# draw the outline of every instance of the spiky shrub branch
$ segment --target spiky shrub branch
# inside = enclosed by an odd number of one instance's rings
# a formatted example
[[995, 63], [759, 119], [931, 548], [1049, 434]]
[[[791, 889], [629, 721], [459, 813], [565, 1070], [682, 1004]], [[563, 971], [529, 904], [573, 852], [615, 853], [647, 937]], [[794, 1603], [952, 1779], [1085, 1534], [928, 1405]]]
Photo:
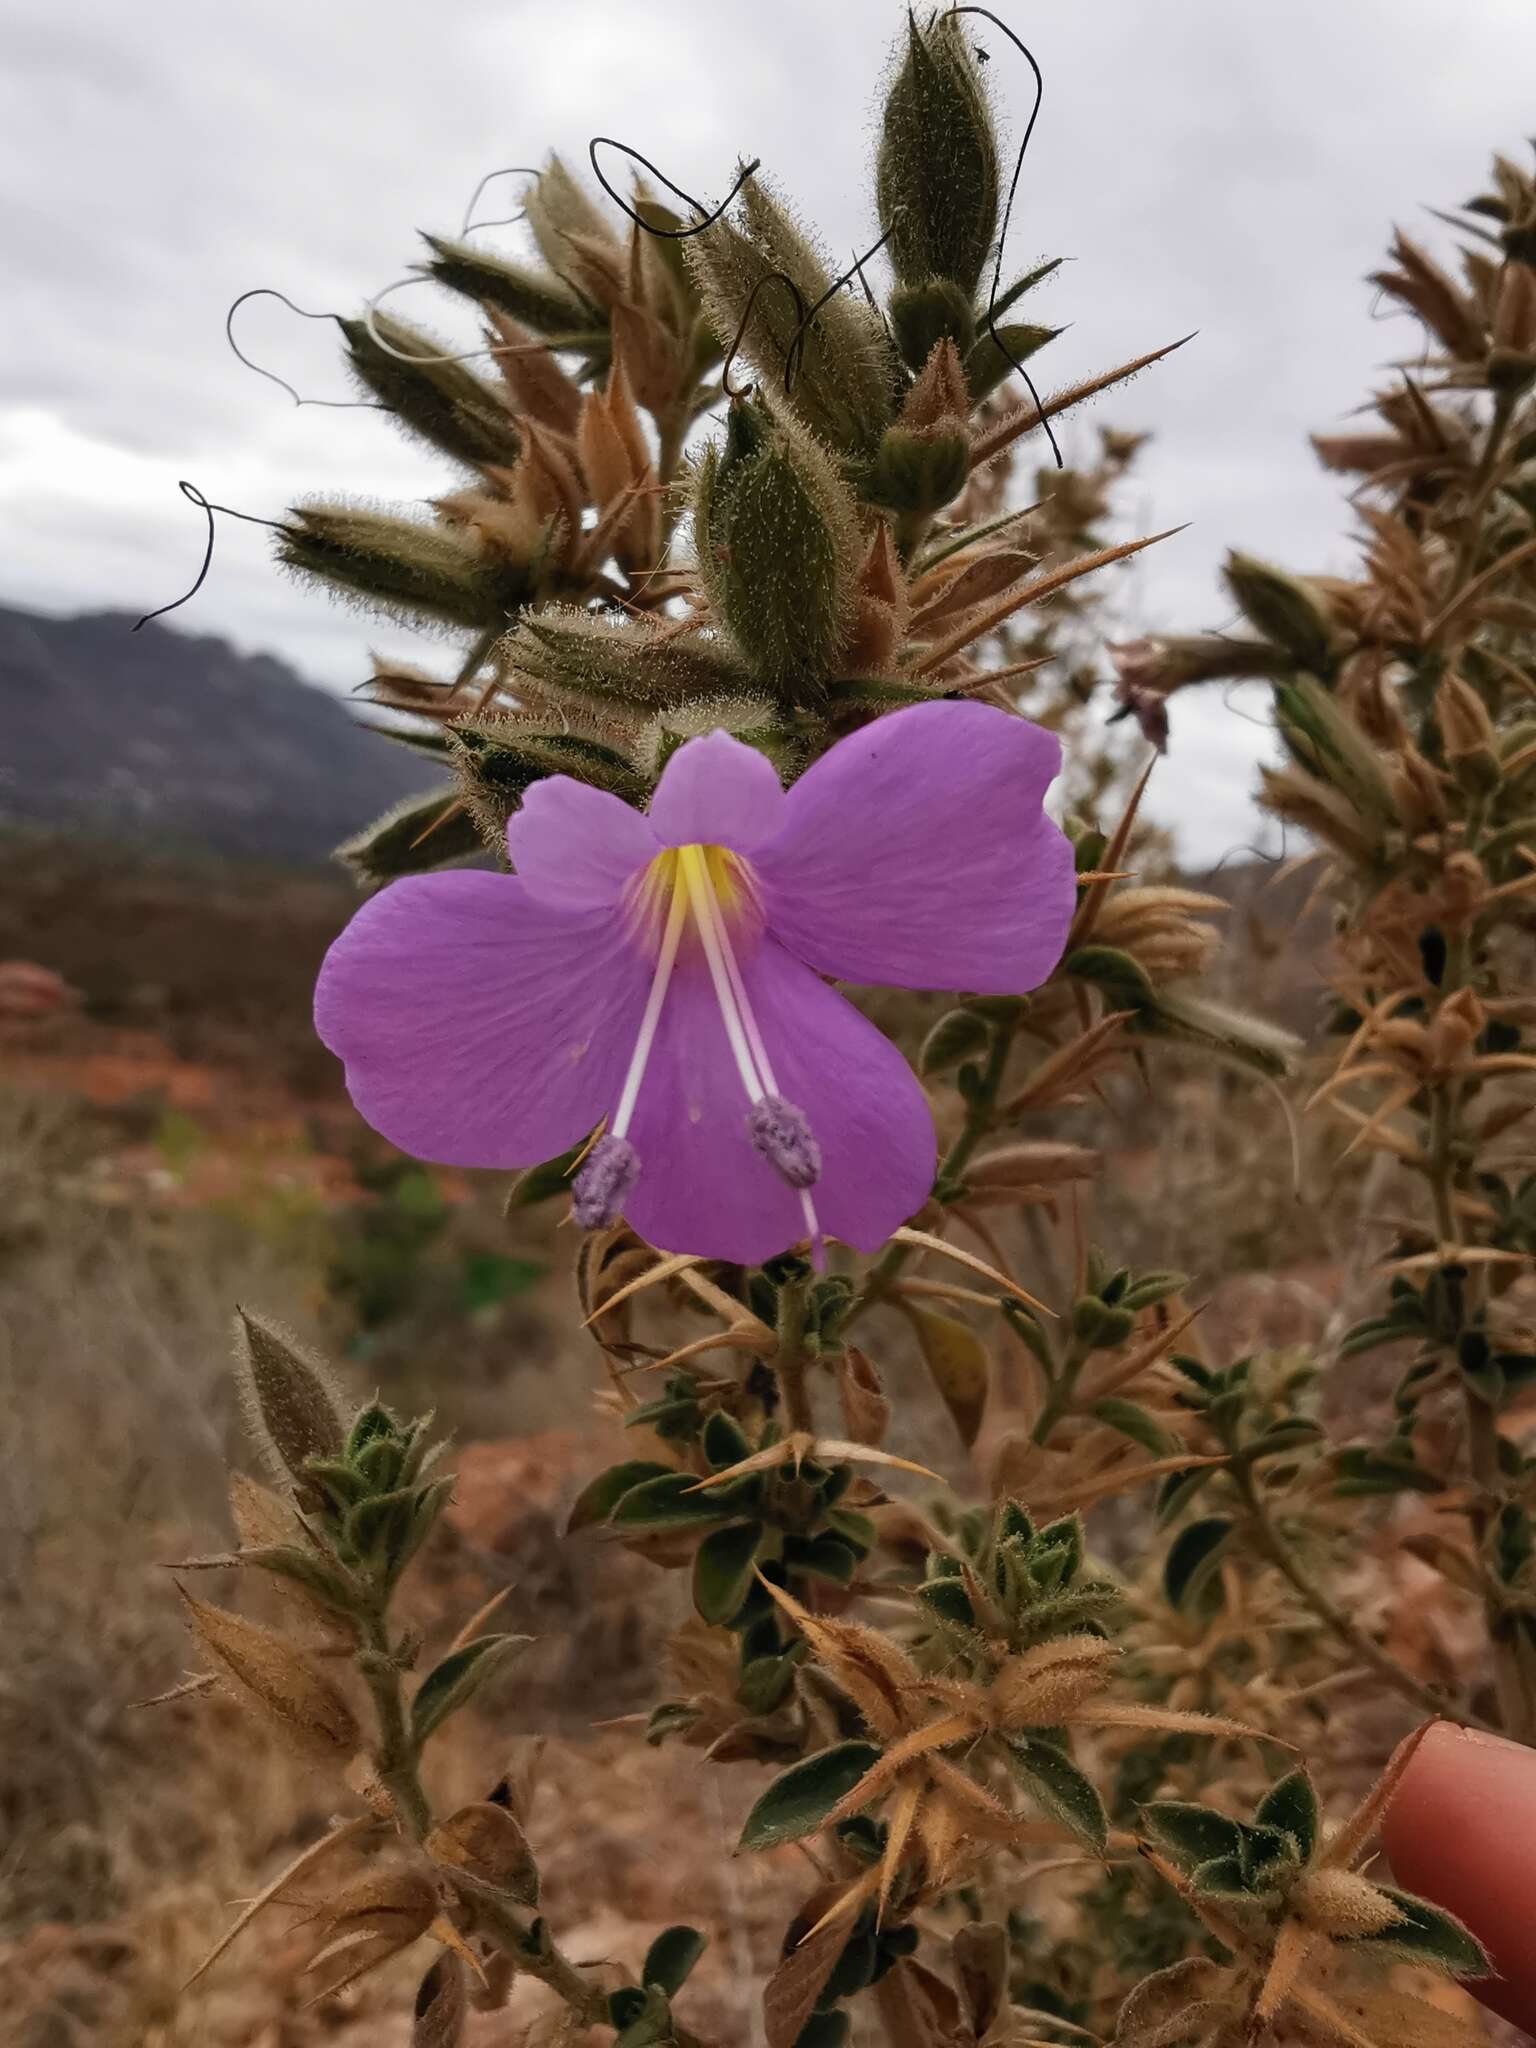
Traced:
[[1345, 1152], [1372, 1152], [1397, 1170], [1383, 1227], [1388, 1254], [1374, 1311], [1343, 1333], [1336, 1369], [1390, 1347], [1404, 1363], [1387, 1427], [1334, 1456], [1339, 1491], [1453, 1506], [1406, 1535], [1413, 1552], [1485, 1611], [1497, 1687], [1483, 1709], [1511, 1735], [1536, 1742], [1536, 1580], [1532, 1472], [1518, 1403], [1536, 1371], [1529, 1298], [1533, 1226], [1526, 1128], [1536, 1101], [1536, 1060], [1529, 1054], [1531, 901], [1536, 882], [1530, 772], [1536, 761], [1536, 524], [1529, 469], [1536, 450], [1536, 187], [1528, 173], [1496, 157], [1492, 189], [1469, 202], [1454, 273], [1400, 232], [1375, 285], [1422, 327], [1424, 349], [1373, 400], [1374, 423], [1314, 440], [1325, 466], [1358, 480], [1362, 558], [1353, 578], [1298, 577], [1234, 555], [1228, 582], [1252, 630], [1242, 641], [1174, 640], [1121, 649], [1122, 691], [1145, 711], [1174, 689], [1216, 674], [1269, 677], [1285, 762], [1263, 777], [1266, 806], [1313, 838], [1338, 924], [1332, 959], [1337, 1049], [1313, 1105], [1346, 1127]]
[[[1381, 1649], [1357, 1628], [1319, 1628], [1314, 1573], [1273, 1519], [1275, 1494], [1315, 1503], [1322, 1470], [1305, 1374], [1283, 1360], [1214, 1361], [1203, 1352], [1184, 1274], [1129, 1270], [1090, 1244], [1086, 1220], [1101, 1154], [1055, 1122], [1134, 1065], [1154, 1087], [1172, 1062], [1219, 1062], [1273, 1084], [1295, 1057], [1288, 1038], [1208, 1000], [1200, 981], [1216, 945], [1208, 898], [1126, 877], [1139, 785], [1115, 821], [1072, 820], [1077, 908], [1061, 966], [1033, 996], [966, 997], [922, 1028], [894, 1014], [932, 1091], [945, 1151], [927, 1206], [876, 1255], [818, 1268], [795, 1249], [756, 1268], [657, 1253], [621, 1225], [590, 1231], [576, 1256], [581, 1313], [604, 1358], [628, 1454], [586, 1485], [571, 1519], [690, 1577], [693, 1607], [644, 1737], [778, 1770], [749, 1810], [744, 1847], [804, 1842], [817, 1873], [766, 1992], [768, 2048], [838, 2048], [859, 1998], [903, 2047], [1107, 2033], [1133, 2043], [1405, 2040], [1431, 2017], [1393, 1969], [1475, 1970], [1477, 1945], [1449, 1919], [1358, 1874], [1384, 1790], [1330, 1838], [1293, 1739], [1327, 1736], [1330, 1690]], [[401, 363], [435, 351], [397, 327], [348, 331], [357, 372], [404, 423], [473, 473], [425, 525], [324, 505], [297, 509], [281, 544], [289, 564], [373, 605], [454, 629], [469, 648], [452, 680], [381, 670], [373, 688], [413, 742], [452, 759], [460, 793], [381, 822], [348, 855], [369, 882], [493, 847], [531, 782], [560, 771], [641, 805], [682, 740], [724, 726], [792, 779], [844, 734], [913, 701], [978, 695], [1017, 709], [1019, 661], [1078, 651], [1085, 622], [1058, 605], [1085, 575], [1150, 544], [1098, 545], [1088, 532], [1125, 445], [1026, 517], [988, 503], [987, 468], [1049, 418], [1163, 353], [1026, 404], [1001, 398], [1010, 365], [1051, 338], [1014, 311], [1041, 271], [980, 302], [999, 215], [998, 147], [987, 86], [957, 16], [911, 24], [892, 63], [876, 175], [895, 279], [882, 309], [844, 290], [765, 179], [749, 179], [733, 214], [683, 241], [624, 235], [557, 163], [528, 199], [542, 271], [433, 240], [428, 273], [486, 311], [502, 386], [460, 364]], [[416, 2005], [419, 2048], [451, 2048], [473, 2003], [495, 2006], [524, 1974], [628, 2048], [691, 2038], [673, 2010], [703, 1939], [676, 1927], [653, 1943], [635, 1979], [573, 1963], [544, 1919], [520, 1787], [439, 1813], [433, 1739], [516, 1655], [480, 1615], [432, 1662], [393, 1616], [396, 1583], [445, 1502], [423, 1424], [340, 1410], [323, 1369], [274, 1329], [243, 1318], [240, 1366], [278, 1491], [236, 1482], [241, 1569], [278, 1576], [298, 1607], [285, 1633], [192, 1601], [192, 1626], [217, 1680], [344, 1774], [352, 1811], [245, 1912], [305, 1907], [323, 1983], [339, 1984], [429, 1937], [438, 1945]], [[888, 1363], [915, 1351], [985, 1493], [913, 1507], [883, 1490], [893, 1471], [934, 1477], [884, 1445], [898, 1414]], [[1089, 1559], [1083, 1515], [1155, 1488], [1158, 1527], [1143, 1568]], [[729, 345], [758, 376], [690, 462], [682, 451]], [[1067, 1218], [1076, 1255], [1063, 1299], [1036, 1301], [1041, 1224]], [[557, 1200], [569, 1188], [569, 1157], [527, 1173], [513, 1201]], [[1268, 1530], [1268, 1573], [1235, 1572], [1238, 1536]], [[1190, 1515], [1206, 1486], [1228, 1495], [1228, 1513]], [[649, 225], [683, 225], [639, 192]]]

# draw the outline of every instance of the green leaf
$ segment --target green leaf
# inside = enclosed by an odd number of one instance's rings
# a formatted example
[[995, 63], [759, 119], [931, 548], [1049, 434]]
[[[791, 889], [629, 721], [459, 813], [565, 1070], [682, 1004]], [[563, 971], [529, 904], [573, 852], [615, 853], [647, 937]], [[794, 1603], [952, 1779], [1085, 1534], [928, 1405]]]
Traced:
[[335, 858], [349, 868], [361, 883], [378, 884], [484, 854], [486, 846], [472, 817], [456, 802], [452, 784], [445, 784], [424, 796], [406, 799], [335, 850]]
[[1418, 1465], [1410, 1449], [1406, 1456], [1390, 1454], [1383, 1449], [1355, 1445], [1341, 1447], [1334, 1456], [1334, 1491], [1340, 1498], [1363, 1497], [1411, 1490], [1429, 1493], [1442, 1490], [1443, 1480]]
[[567, 1524], [567, 1534], [604, 1522], [627, 1493], [634, 1487], [647, 1481], [673, 1475], [674, 1469], [656, 1461], [630, 1460], [609, 1468], [595, 1477], [581, 1493], [571, 1510]]
[[881, 1756], [881, 1749], [866, 1741], [852, 1740], [838, 1743], [809, 1756], [780, 1775], [756, 1801], [744, 1825], [740, 1846], [745, 1849], [764, 1849], [802, 1838], [819, 1828], [827, 1813], [858, 1784]]
[[642, 1982], [647, 1986], [658, 1986], [670, 1996], [676, 1994], [707, 1947], [707, 1937], [688, 1925], [674, 1925], [663, 1930], [649, 1946], [641, 1972]]
[[1174, 1539], [1164, 1565], [1163, 1580], [1165, 1594], [1174, 1608], [1180, 1608], [1203, 1587], [1218, 1564], [1234, 1525], [1227, 1517], [1207, 1517], [1189, 1525]]
[[1197, 1866], [1189, 1874], [1191, 1886], [1199, 1893], [1221, 1897], [1242, 1895], [1252, 1889], [1242, 1857], [1236, 1855], [1226, 1855], [1212, 1859]]
[[1281, 1830], [1293, 1837], [1299, 1848], [1303, 1863], [1311, 1857], [1318, 1836], [1319, 1814], [1316, 1793], [1306, 1769], [1299, 1768], [1276, 1782], [1264, 1796], [1256, 1810], [1255, 1819], [1257, 1824]]
[[411, 1730], [413, 1742], [420, 1746], [442, 1722], [472, 1699], [485, 1684], [507, 1666], [515, 1655], [532, 1638], [510, 1635], [482, 1636], [448, 1655], [425, 1676], [411, 1704]]
[[1188, 1506], [1214, 1475], [1219, 1468], [1212, 1466], [1198, 1466], [1189, 1471], [1170, 1473], [1159, 1485], [1156, 1504], [1156, 1519], [1160, 1525], [1166, 1525]]
[[242, 1566], [263, 1570], [292, 1581], [329, 1607], [344, 1613], [356, 1612], [360, 1589], [341, 1567], [327, 1563], [319, 1552], [294, 1545], [274, 1544], [243, 1548], [232, 1561]]
[[1155, 1800], [1140, 1809], [1141, 1824], [1156, 1846], [1165, 1851], [1181, 1870], [1186, 1871], [1220, 1856], [1239, 1856], [1244, 1832], [1238, 1822], [1213, 1808], [1189, 1802]]
[[739, 1703], [752, 1715], [765, 1715], [773, 1712], [790, 1694], [801, 1655], [797, 1645], [784, 1652], [753, 1657], [743, 1665], [737, 1685], [736, 1696]]
[[616, 2034], [612, 2048], [658, 2048], [658, 2044], [675, 2040], [675, 2030], [667, 1995], [660, 1986], [648, 1986], [643, 1994], [639, 2010]]
[[1145, 970], [1133, 956], [1121, 949], [1100, 945], [1091, 945], [1075, 949], [1062, 964], [1063, 971], [1074, 978], [1088, 981], [1100, 989], [1116, 1009], [1140, 1010], [1155, 1001], [1155, 989]]
[[1107, 1817], [1100, 1796], [1090, 1780], [1061, 1748], [1046, 1740], [1027, 1736], [1013, 1736], [1005, 1742], [1005, 1755], [1021, 1785], [1051, 1819], [1061, 1822], [1096, 1850], [1103, 1850], [1107, 1841]]
[[1131, 1401], [1116, 1397], [1108, 1397], [1095, 1404], [1092, 1411], [1096, 1418], [1147, 1449], [1156, 1457], [1168, 1456], [1178, 1448], [1177, 1439], [1164, 1429], [1148, 1411]]
[[728, 1625], [741, 1608], [753, 1584], [755, 1561], [764, 1530], [759, 1522], [750, 1521], [719, 1527], [704, 1537], [696, 1554], [693, 1578], [693, 1599], [701, 1619], [713, 1625]]
[[639, 1987], [625, 1985], [609, 1994], [607, 2002], [609, 2024], [621, 2031], [639, 2017], [645, 2006], [645, 1992]]
[[702, 1437], [702, 1448], [712, 1471], [721, 1471], [741, 1462], [751, 1454], [752, 1447], [738, 1423], [723, 1411], [716, 1410], [706, 1421]]
[[852, 1582], [860, 1560], [860, 1554], [839, 1536], [828, 1533], [794, 1543], [792, 1551], [786, 1551], [786, 1561], [796, 1573], [844, 1586]]
[[505, 1206], [507, 1212], [534, 1205], [569, 1194], [572, 1177], [583, 1154], [588, 1148], [589, 1140], [585, 1138], [567, 1150], [540, 1164], [530, 1167], [518, 1177], [507, 1197]]
[[1136, 1312], [1153, 1305], [1186, 1288], [1189, 1284], [1189, 1275], [1173, 1270], [1154, 1270], [1137, 1275], [1127, 1286], [1119, 1298], [1119, 1305]]
[[1378, 1935], [1366, 1937], [1373, 1948], [1385, 1946], [1405, 1955], [1442, 1968], [1460, 1977], [1480, 1977], [1492, 1974], [1492, 1962], [1473, 1934], [1451, 1915], [1417, 1897], [1388, 1886], [1378, 1887], [1398, 1909], [1402, 1918]]
[[697, 1480], [687, 1472], [669, 1472], [631, 1487], [617, 1504], [610, 1518], [612, 1527], [625, 1530], [654, 1531], [693, 1528], [725, 1521], [732, 1512], [723, 1499], [724, 1488], [697, 1490]]
[[919, 1072], [925, 1076], [941, 1072], [985, 1050], [991, 1041], [991, 1032], [984, 1019], [968, 1009], [956, 1009], [941, 1017], [924, 1039], [918, 1058]]

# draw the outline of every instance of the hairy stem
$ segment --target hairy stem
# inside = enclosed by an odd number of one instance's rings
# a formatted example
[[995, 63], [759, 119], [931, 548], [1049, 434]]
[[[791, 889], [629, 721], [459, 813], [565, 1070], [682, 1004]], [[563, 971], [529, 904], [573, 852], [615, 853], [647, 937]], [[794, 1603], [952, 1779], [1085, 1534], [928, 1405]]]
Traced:
[[[1249, 1515], [1249, 1525], [1257, 1548], [1283, 1575], [1310, 1611], [1366, 1665], [1394, 1690], [1424, 1712], [1440, 1717], [1446, 1710], [1445, 1702], [1390, 1656], [1339, 1608], [1310, 1572], [1273, 1519], [1250, 1471], [1238, 1464], [1232, 1477]], [[1477, 1725], [1485, 1725], [1468, 1716]]]
[[785, 1422], [791, 1431], [814, 1434], [814, 1418], [807, 1377], [808, 1360], [804, 1342], [809, 1285], [803, 1279], [785, 1282], [779, 1293], [777, 1325], [778, 1347], [773, 1362], [783, 1404]]
[[379, 1732], [377, 1760], [379, 1777], [391, 1799], [403, 1828], [416, 1842], [424, 1839], [432, 1823], [431, 1807], [420, 1780], [416, 1750], [410, 1734], [403, 1697], [400, 1671], [389, 1645], [382, 1599], [359, 1625], [364, 1651], [357, 1661], [373, 1699]]

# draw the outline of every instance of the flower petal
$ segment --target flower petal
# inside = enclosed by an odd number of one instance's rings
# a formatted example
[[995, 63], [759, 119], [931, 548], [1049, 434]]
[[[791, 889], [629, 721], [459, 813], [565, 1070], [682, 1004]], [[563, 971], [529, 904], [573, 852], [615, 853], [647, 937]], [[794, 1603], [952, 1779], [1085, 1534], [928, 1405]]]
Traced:
[[562, 775], [533, 782], [507, 826], [508, 851], [514, 867], [530, 896], [541, 903], [576, 910], [604, 908], [617, 902], [626, 883], [660, 850], [660, 841], [644, 816], [615, 796]]
[[[767, 938], [739, 965], [780, 1094], [805, 1112], [821, 1151], [823, 1168], [811, 1194], [822, 1230], [868, 1252], [877, 1249], [927, 1199], [935, 1167], [934, 1130], [926, 1098], [903, 1057], [852, 1005], [774, 941]], [[807, 1236], [801, 1200], [754, 1148], [746, 1126], [748, 1104], [704, 965], [695, 957], [678, 964], [629, 1134], [641, 1158], [639, 1181], [625, 1208], [630, 1224], [658, 1249], [757, 1264]]]
[[570, 1146], [610, 1110], [617, 1096], [645, 1001], [652, 967], [617, 912], [564, 912], [539, 902], [517, 878], [466, 870], [398, 880], [364, 905], [327, 953], [315, 994], [315, 1022], [321, 1039], [345, 1062], [348, 1091], [364, 1119], [399, 1148], [423, 1158], [456, 1166], [502, 1168], [534, 1164]]
[[849, 981], [986, 993], [1023, 993], [1045, 980], [1060, 958], [1075, 904], [1073, 849], [1042, 809], [1042, 799], [1061, 762], [1058, 740], [1038, 726], [986, 705], [945, 701], [903, 708], [844, 738], [809, 768], [787, 793], [782, 831], [752, 854], [765, 914], [775, 936], [815, 968]]
[[649, 822], [663, 845], [718, 844], [744, 853], [778, 831], [784, 816], [785, 796], [775, 769], [763, 754], [720, 729], [682, 744], [667, 763], [649, 806]]

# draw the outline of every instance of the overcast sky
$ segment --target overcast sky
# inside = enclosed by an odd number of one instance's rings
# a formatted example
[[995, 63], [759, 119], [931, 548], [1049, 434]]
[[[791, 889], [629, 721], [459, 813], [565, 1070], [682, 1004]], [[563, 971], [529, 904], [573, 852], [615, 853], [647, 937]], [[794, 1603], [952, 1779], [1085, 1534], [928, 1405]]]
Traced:
[[[558, 148], [578, 161], [594, 131], [630, 138], [690, 191], [722, 194], [737, 153], [759, 155], [839, 251], [874, 239], [868, 167], [879, 68], [902, 11], [889, 0], [107, 0], [9, 0], [0, 75], [0, 271], [7, 283], [0, 365], [0, 599], [51, 610], [154, 606], [184, 589], [201, 556], [201, 518], [174, 490], [183, 475], [220, 500], [265, 515], [312, 491], [417, 499], [442, 486], [443, 468], [370, 411], [298, 410], [225, 352], [222, 316], [240, 290], [273, 284], [309, 307], [351, 309], [406, 267], [417, 227], [454, 232], [481, 173]], [[1047, 92], [1015, 214], [1009, 271], [1050, 254], [1075, 258], [1033, 304], [1069, 332], [1049, 349], [1045, 382], [1060, 384], [1198, 328], [1196, 342], [1076, 420], [1065, 445], [1087, 451], [1094, 421], [1154, 432], [1130, 513], [1150, 526], [1191, 521], [1124, 584], [1121, 600], [1140, 624], [1191, 628], [1231, 622], [1214, 571], [1229, 544], [1314, 568], [1348, 566], [1348, 516], [1338, 484], [1317, 471], [1304, 437], [1357, 405], [1375, 369], [1412, 343], [1407, 325], [1371, 320], [1370, 270], [1395, 219], [1444, 239], [1419, 202], [1453, 204], [1477, 189], [1491, 147], [1518, 151], [1532, 117], [1536, 16], [1531, 0], [1294, 0], [1282, 9], [1215, 0], [1061, 0], [1005, 12], [1041, 61]], [[404, 652], [406, 636], [331, 607], [271, 569], [260, 529], [225, 523], [210, 583], [176, 623], [282, 653], [312, 677], [345, 687], [362, 676], [369, 641]], [[1192, 858], [1216, 858], [1255, 829], [1247, 798], [1264, 735], [1216, 697], [1180, 700], [1173, 753], [1154, 786]], [[305, 324], [259, 301], [241, 328], [244, 345], [310, 395], [348, 396], [329, 324]], [[1023, 120], [1029, 83], [1001, 35], [976, 22], [1003, 105]]]

